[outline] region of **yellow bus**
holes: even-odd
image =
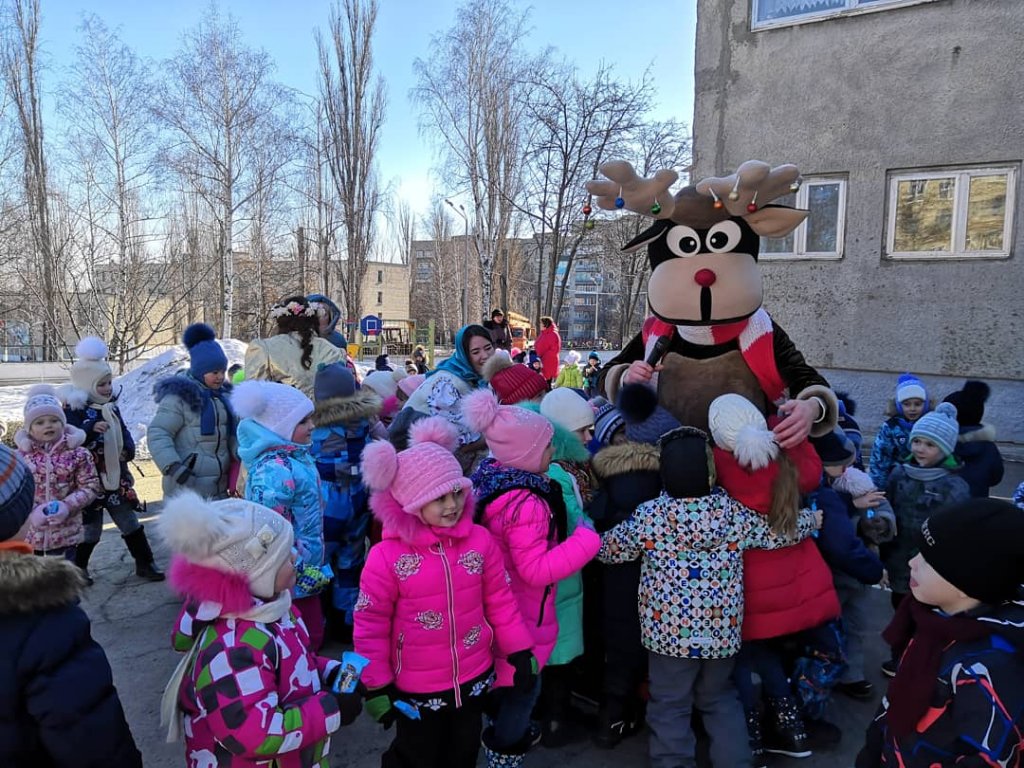
[[[515,312],[509,311],[506,316],[506,321],[509,327],[512,348],[519,350],[524,350],[530,347],[535,339],[535,332],[533,327],[528,318]]]

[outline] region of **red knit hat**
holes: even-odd
[[[547,391],[547,382],[539,373],[528,366],[514,363],[504,354],[495,353],[485,364],[482,374],[496,395],[500,404],[512,405],[541,396]]]

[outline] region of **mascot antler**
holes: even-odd
[[[598,170],[607,178],[586,182],[586,189],[595,196],[598,207],[605,210],[626,209],[639,214],[657,219],[671,218],[676,200],[668,190],[678,180],[678,172],[666,169],[659,170],[650,178],[639,177],[630,163],[625,161],[610,161],[601,165]],[[617,198],[622,198],[623,205],[617,205]]]
[[[735,172],[725,177],[712,177],[701,180],[695,186],[699,193],[721,201],[731,216],[745,216],[756,211],[760,207],[799,188],[800,182],[800,174],[796,165],[786,164],[772,168],[767,163],[756,160],[750,160],[741,164]]]

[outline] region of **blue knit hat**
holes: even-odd
[[[895,398],[897,405],[910,398],[919,398],[927,403],[927,393],[924,384],[919,378],[912,374],[908,373],[900,374],[896,387]]]
[[[911,432],[911,441],[915,438],[925,438],[939,446],[946,456],[952,455],[956,447],[959,431],[956,407],[949,403],[941,403],[934,411],[926,414],[916,421]]]
[[[624,385],[619,392],[617,405],[623,416],[626,424],[626,436],[630,442],[654,444],[666,433],[681,426],[680,422],[658,402],[657,395],[652,388],[647,385],[637,383]]]
[[[228,364],[227,358],[222,348],[216,339],[216,333],[213,328],[204,323],[196,323],[187,327],[184,332],[182,338],[184,344],[188,350],[190,361],[189,371],[194,378],[201,380],[205,374],[217,371],[226,371]]]
[[[15,452],[0,444],[0,541],[5,541],[13,537],[21,528],[34,506],[34,493],[35,487],[33,475]]]
[[[625,421],[620,411],[603,397],[595,397],[590,402],[592,407],[596,405],[595,418],[595,439],[603,446],[610,445],[614,434],[625,426]]]
[[[597,360],[600,362],[600,360],[599,356],[596,351],[591,351],[588,355],[588,359],[592,359]]]
[[[334,363],[332,364],[320,364],[315,375],[314,386],[314,401],[318,403],[335,398],[351,398],[358,386],[353,375],[346,365],[342,363]]]

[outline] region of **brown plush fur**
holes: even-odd
[[[75,603],[80,597],[85,584],[81,571],[76,566],[62,558],[39,556],[0,550],[0,615],[35,612],[62,607]]]
[[[996,438],[996,429],[993,425],[987,424],[983,424],[980,429],[965,433],[960,434],[957,441],[963,443],[976,442],[995,442]]]
[[[779,469],[772,486],[772,500],[768,515],[768,521],[770,526],[776,534],[794,537],[797,529],[797,518],[799,511],[799,480],[797,468],[785,452],[780,452],[777,461]]]
[[[350,398],[333,398],[316,402],[313,417],[314,422],[318,427],[344,423],[348,423],[377,416],[381,412],[382,401],[379,395],[366,387],[355,392]]]
[[[495,354],[485,362],[481,374],[484,380],[489,383],[497,373],[516,364],[512,362],[510,358],[503,354]]]
[[[664,407],[682,423],[708,432],[708,410],[711,402],[724,392],[736,393],[748,399],[765,414],[767,404],[759,383],[737,350],[733,350],[706,360],[689,359],[673,352],[668,353],[662,361],[663,369],[659,375],[659,400]]]
[[[598,477],[605,478],[636,471],[649,471],[658,472],[660,464],[660,452],[656,445],[627,442],[606,447],[600,450],[594,457],[592,461],[592,469]]]

